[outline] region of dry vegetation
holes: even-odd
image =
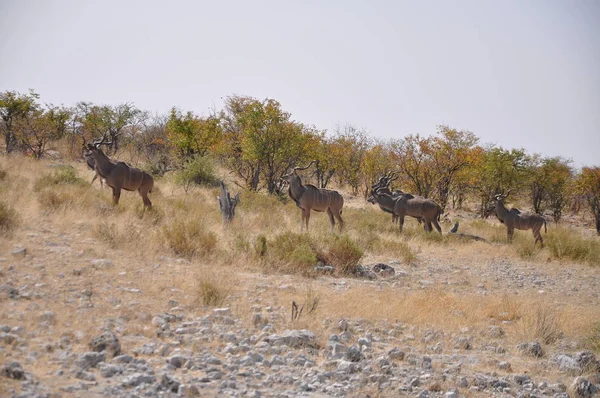
[[[566,225],[550,225],[548,234],[543,234],[548,247],[534,249],[530,232],[517,231],[513,245],[506,244],[506,229],[494,219],[482,220],[460,215],[461,231],[487,238],[491,244],[462,239],[449,235],[425,234],[415,220],[409,219],[401,236],[386,214],[357,197],[347,196],[343,215],[347,226],[343,235],[330,234],[326,214],[313,214],[309,233],[300,233],[300,210],[293,205],[259,193],[244,192],[233,225],[223,229],[216,199],[217,188],[195,188],[187,192],[168,174],[157,182],[152,197],[154,208],[146,212],[137,193],[124,192],[119,207],[112,207],[110,189],[88,184],[93,174],[79,162],[63,165],[16,156],[0,158],[0,250],[7,254],[14,245],[24,245],[32,257],[45,261],[28,272],[44,272],[50,298],[39,311],[52,310],[56,315],[51,332],[58,337],[71,333],[75,325],[90,337],[109,319],[120,317],[130,320],[125,335],[151,335],[150,316],[168,309],[172,299],[190,314],[203,314],[209,306],[227,306],[243,318],[251,305],[243,292],[262,292],[260,299],[264,305],[289,309],[292,301],[306,305],[300,319],[281,318],[279,328],[310,328],[325,340],[331,323],[343,318],[361,318],[376,325],[397,322],[458,333],[466,329],[475,334],[486,330],[492,324],[504,324],[510,342],[538,339],[551,349],[562,335],[598,352],[600,345],[600,309],[595,298],[581,294],[565,295],[560,290],[543,294],[534,290],[505,289],[502,281],[490,280],[479,272],[487,264],[501,258],[516,266],[543,271],[551,282],[553,276],[570,269],[573,279],[583,278],[597,284],[600,268],[600,244],[597,238],[585,236],[579,229]],[[356,265],[395,261],[406,274],[403,279],[365,284],[351,275]],[[81,260],[72,261],[58,255],[47,255],[42,240],[61,242],[80,254]],[[68,292],[84,291],[90,306],[84,319],[67,298]],[[429,284],[414,280],[413,273],[422,276],[429,267],[435,272],[437,265],[451,266],[452,272],[431,277],[437,282]],[[34,327],[39,323],[25,303],[16,308],[4,300],[3,311],[23,310],[23,321]],[[336,276],[315,276],[314,267],[318,261],[336,266]],[[85,266],[93,258],[108,258],[118,266],[107,269]],[[351,288],[336,285],[341,278],[350,278]],[[453,224],[443,224],[445,234]],[[145,293],[137,296],[135,288]]]

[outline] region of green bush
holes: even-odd
[[[307,234],[301,234],[290,232],[285,232],[276,236],[270,246],[269,252],[278,263],[277,268],[290,272],[299,272],[303,274],[310,273],[317,262],[317,257],[310,238]]]
[[[6,234],[12,231],[18,224],[19,220],[18,215],[15,210],[6,204],[0,201],[0,234]]]
[[[77,172],[74,167],[70,166],[58,166],[55,172],[50,174],[46,174],[41,177],[37,179],[34,185],[34,191],[38,192],[45,188],[60,185],[88,185],[85,181],[78,176]]]
[[[208,157],[197,157],[192,160],[187,162],[182,169],[178,170],[175,175],[175,182],[183,186],[184,190],[187,192],[193,185],[204,185],[212,187],[217,186],[219,182],[215,175],[214,165]]]

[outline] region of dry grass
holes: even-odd
[[[598,350],[600,310],[574,296],[565,299],[552,297],[546,306],[538,306],[539,300],[534,292],[516,294],[492,290],[485,296],[475,293],[474,286],[480,282],[478,268],[494,257],[522,263],[521,258],[550,275],[567,266],[579,270],[576,264],[545,264],[548,257],[588,264],[595,248],[579,249],[583,237],[554,228],[544,236],[548,248],[533,250],[531,231],[517,231],[513,245],[506,244],[506,228],[494,220],[461,221],[461,232],[482,236],[495,244],[466,241],[457,242],[450,237],[424,233],[415,220],[408,217],[402,235],[390,221],[390,216],[359,198],[349,200],[344,212],[346,227],[342,235],[330,234],[328,217],[322,213],[313,213],[308,234],[300,232],[300,211],[295,205],[258,193],[244,192],[233,225],[223,230],[216,197],[217,189],[200,187],[188,195],[168,177],[158,180],[151,198],[155,207],[145,212],[137,192],[124,192],[118,207],[112,207],[110,189],[82,184],[78,179],[88,180],[93,175],[80,163],[58,171],[45,163],[17,157],[0,159],[0,170],[7,171],[0,185],[0,203],[18,210],[20,223],[13,231],[47,229],[73,236],[72,249],[84,253],[82,261],[104,257],[114,259],[115,269],[94,271],[71,280],[71,268],[82,267],[79,262],[62,268],[47,266],[48,280],[60,280],[56,274],[63,272],[70,282],[58,290],[46,306],[57,313],[57,321],[52,333],[59,335],[75,328],[86,333],[81,342],[97,331],[102,319],[123,317],[127,334],[147,334],[143,318],[168,309],[168,300],[176,300],[191,314],[209,311],[205,307],[227,305],[242,313],[249,313],[248,297],[254,297],[258,283],[268,284],[268,289],[258,297],[265,306],[284,309],[285,315],[272,321],[278,327],[309,328],[323,338],[332,332],[325,320],[362,318],[372,323],[397,321],[414,326],[459,331],[463,328],[486,330],[489,325],[506,321],[507,338],[515,341],[526,335],[552,342],[561,332]],[[349,269],[366,258],[401,259],[409,275],[398,283],[414,283],[410,273],[428,265],[431,257],[443,265],[456,264],[455,273],[447,275],[454,282],[464,280],[466,284],[438,285],[428,289],[404,289],[385,282],[379,284],[351,281],[347,290],[332,288],[331,277],[307,279],[321,255],[327,262]],[[86,289],[92,287],[91,302],[94,306],[83,317],[81,310],[87,299],[69,303],[68,296]],[[291,323],[289,312],[292,300],[305,305],[302,317]],[[223,276],[206,270],[209,264],[224,268]],[[143,294],[130,293],[127,289],[141,289]],[[243,273],[248,270],[252,271],[255,279]],[[178,262],[176,257],[184,257],[191,260]],[[258,274],[256,270],[268,271],[269,275]],[[39,323],[31,319],[31,330]],[[279,289],[280,284],[293,286]],[[551,307],[558,300],[562,305]]]
[[[537,340],[544,344],[551,344],[555,342],[563,336],[563,326],[564,322],[560,314],[555,307],[551,307],[543,303],[540,302],[536,303],[532,303],[526,307],[521,307],[522,313],[516,325],[518,333],[524,341],[528,341]]]
[[[0,235],[7,235],[11,233],[18,226],[19,222],[19,218],[18,214],[12,207],[1,201],[0,202]]]
[[[224,305],[226,301],[231,295],[231,291],[228,285],[227,279],[218,276],[211,272],[207,272],[198,277],[196,292],[197,302],[201,305],[209,307],[218,307]]]

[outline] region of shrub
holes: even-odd
[[[6,204],[0,201],[0,234],[8,234],[18,225],[19,219],[17,212],[12,208]]]
[[[182,169],[176,172],[175,179],[176,183],[181,184],[186,192],[194,185],[204,185],[212,187],[218,185],[218,180],[215,175],[214,166],[211,160],[207,157],[197,157],[183,165]]]
[[[331,239],[326,240],[324,249],[320,253],[320,257],[322,257],[325,263],[333,266],[336,268],[336,272],[343,275],[352,274],[354,273],[359,262],[363,258],[364,254],[363,252],[354,241],[352,241],[348,235],[334,235]]]
[[[181,222],[173,221],[168,225],[163,227],[162,231],[166,244],[172,251],[178,255],[186,257],[193,257],[199,255],[207,255],[215,250],[217,242],[217,236],[212,232],[206,231],[200,223],[192,221]]]
[[[575,231],[562,228],[557,228],[548,232],[545,242],[553,257],[557,259],[569,259],[578,262],[586,263],[595,266],[600,266],[600,243],[598,240],[585,238],[579,233]]]
[[[77,172],[72,166],[59,166],[54,173],[44,175],[38,179],[36,181],[34,185],[34,191],[38,192],[45,188],[58,185],[87,185],[87,183],[82,179],[78,177]]]
[[[289,232],[284,232],[273,239],[270,252],[274,259],[280,263],[278,268],[287,271],[298,271],[304,274],[310,273],[311,267],[316,266],[317,259],[316,254],[309,236],[306,234],[301,234]]]

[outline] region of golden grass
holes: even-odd
[[[593,321],[600,318],[600,311],[572,297],[557,307],[536,307],[540,300],[532,293],[517,295],[495,291],[487,297],[474,293],[471,287],[480,282],[477,267],[495,257],[520,261],[520,257],[551,274],[560,267],[555,264],[545,265],[548,257],[588,264],[589,257],[569,257],[563,249],[555,255],[553,247],[574,247],[581,237],[552,227],[544,236],[548,248],[533,250],[531,231],[517,231],[512,246],[506,243],[506,228],[495,220],[462,221],[460,232],[481,236],[495,243],[456,241],[451,237],[425,233],[414,219],[407,218],[402,235],[387,214],[357,198],[351,199],[343,214],[346,224],[343,234],[330,234],[328,216],[313,212],[308,233],[300,233],[300,210],[294,205],[263,194],[243,191],[234,221],[227,229],[223,228],[216,198],[218,189],[198,188],[188,195],[168,177],[158,180],[151,198],[154,209],[144,211],[138,192],[123,192],[119,206],[112,206],[110,189],[88,184],[92,176],[83,163],[76,163],[65,175],[74,175],[87,183],[64,177],[48,181],[57,171],[44,163],[18,157],[0,158],[0,169],[7,172],[0,185],[0,202],[18,210],[20,223],[16,230],[51,228],[78,236],[72,245],[89,256],[122,259],[125,265],[111,270],[91,270],[75,282],[80,291],[92,285],[92,317],[77,318],[77,312],[69,313],[66,301],[71,292],[66,287],[56,294],[56,302],[47,305],[58,314],[55,333],[62,333],[76,326],[90,335],[97,331],[99,319],[124,316],[131,320],[126,333],[148,334],[132,311],[148,315],[168,310],[168,300],[177,300],[192,314],[207,311],[204,306],[227,305],[240,314],[248,314],[250,304],[240,297],[252,296],[258,283],[264,282],[264,275],[252,279],[242,272],[261,270],[271,274],[268,284],[292,284],[294,289],[270,289],[260,297],[264,305],[289,309],[293,300],[306,306],[302,316],[293,323],[288,316],[276,320],[278,327],[310,328],[324,338],[330,333],[323,319],[362,318],[373,323],[398,321],[421,327],[446,328],[454,332],[466,327],[484,330],[490,325],[508,321],[507,336],[515,340],[529,336],[552,342],[555,330],[579,340],[591,335],[588,346],[599,339]],[[332,288],[330,279],[307,279],[319,256],[342,267],[372,258],[401,259],[408,272],[421,266],[431,257],[444,264],[458,264],[457,273],[447,275],[454,281],[466,281],[459,288],[437,285],[430,289],[406,290],[386,284],[353,284],[351,289],[338,291]],[[122,304],[109,303],[101,294],[102,284],[110,285],[110,294]],[[124,291],[123,287],[140,288],[144,293],[143,298]],[[223,276],[212,273],[206,269],[208,264],[225,269]],[[60,272],[70,275],[71,269],[48,269],[50,279]],[[177,263],[172,257],[187,257],[191,262]],[[133,311],[125,303],[140,301]],[[316,302],[316,309],[310,314],[305,311]],[[97,288],[91,280],[101,281]],[[588,316],[580,316],[583,307]],[[31,193],[39,180],[37,192]],[[273,272],[284,272],[292,275],[280,275]]]

